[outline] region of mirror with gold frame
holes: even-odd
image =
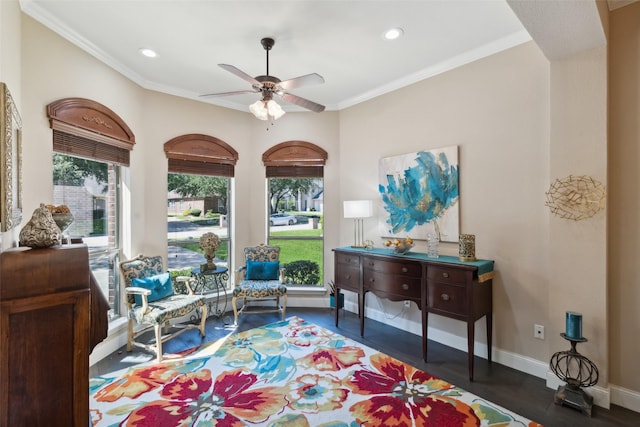
[[[0,82],[0,191],[0,231],[9,231],[18,225],[22,218],[21,165],[21,133],[22,129],[20,116],[6,84]]]

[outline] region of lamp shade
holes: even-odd
[[[372,200],[355,200],[353,201],[344,201],[343,204],[344,214],[344,218],[368,218],[372,216]]]
[[[267,103],[267,107],[268,115],[272,116],[275,120],[279,119],[281,117],[285,114],[285,112],[279,104],[278,104],[273,100],[269,100]]]
[[[249,106],[249,108],[252,114],[257,118],[261,120],[267,120],[268,118],[268,113],[267,109],[264,104],[265,104],[263,100],[259,100]]]

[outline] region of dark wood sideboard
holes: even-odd
[[[84,244],[71,244],[42,249],[16,248],[0,253],[0,426],[86,426],[89,421],[89,355],[94,346],[106,337],[108,326],[107,312],[109,305],[90,271],[88,249]]]
[[[364,336],[365,308],[365,294],[370,291],[380,297],[395,301],[408,300],[415,302],[422,311],[422,344],[423,358],[427,362],[427,348],[428,312],[467,322],[467,329],[469,377],[473,382],[475,321],[485,316],[487,329],[488,360],[491,364],[492,332],[492,296],[493,260],[478,260],[474,262],[463,262],[454,257],[444,256],[437,258],[428,258],[425,254],[410,252],[403,255],[393,254],[390,250],[376,248],[369,250],[347,247],[334,249],[335,275],[335,284],[337,291],[344,290],[355,292],[358,298],[358,311],[360,318],[360,334]],[[336,327],[339,321],[338,310],[335,310]]]

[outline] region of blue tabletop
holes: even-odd
[[[211,275],[220,274],[224,273],[228,271],[228,268],[223,266],[217,266],[215,270],[211,270],[201,271],[200,268],[196,268],[192,269],[192,275],[201,275],[199,274],[207,275]]]

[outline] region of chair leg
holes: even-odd
[[[208,309],[206,304],[202,306],[201,311],[201,321],[199,329],[202,337],[204,338],[206,334],[205,329]]]
[[[132,319],[128,319],[128,331],[127,348],[127,352],[131,352],[133,347],[134,339],[133,325],[133,321]]]
[[[287,299],[287,295],[285,294],[282,299],[283,299],[282,312],[282,321],[285,321],[286,315],[286,309]]]
[[[157,361],[160,362],[162,361],[162,324],[157,324],[154,326],[156,339]]]
[[[236,325],[238,324],[238,320],[237,301],[237,297],[233,296],[235,297],[232,297],[232,306],[234,313],[234,325]]]

